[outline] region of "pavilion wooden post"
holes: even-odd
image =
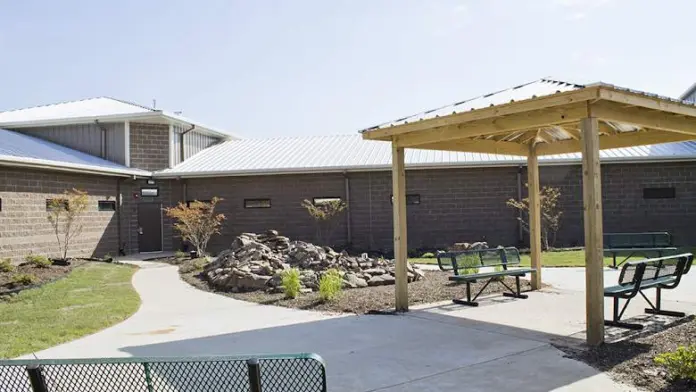
[[[585,238],[586,286],[586,313],[587,343],[592,346],[598,346],[604,342],[604,309],[603,286],[603,231],[600,164],[599,153],[599,130],[597,118],[590,117],[581,120],[580,126],[582,133],[583,199]]]
[[[530,247],[531,266],[535,271],[532,275],[531,285],[533,290],[539,290],[541,287],[541,215],[540,196],[539,173],[538,158],[535,145],[531,143],[527,160],[528,176],[529,221]]]
[[[403,312],[408,311],[408,287],[407,264],[407,236],[405,170],[404,147],[398,147],[395,141],[392,141],[392,176],[393,198],[394,253],[396,270],[395,301],[395,307],[396,311]]]

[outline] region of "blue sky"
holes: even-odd
[[[99,96],[111,96],[148,105],[156,98],[158,108],[183,112],[184,116],[249,137],[268,137],[345,134],[392,119],[547,76],[574,81],[599,81],[676,97],[696,81],[693,19],[696,14],[696,2],[685,0],[485,0],[311,0],[183,1],[175,0],[63,1],[0,0],[0,110]]]

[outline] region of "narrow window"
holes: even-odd
[[[158,197],[159,195],[159,188],[157,187],[149,187],[145,188],[141,188],[141,196],[144,197]]]
[[[671,199],[676,198],[676,189],[673,187],[662,187],[658,188],[643,188],[643,199]]]
[[[192,206],[190,205],[196,201],[203,203],[211,203],[211,200],[187,200],[186,202],[186,206],[188,207]]]
[[[409,205],[418,205],[421,203],[420,198],[420,194],[407,194],[406,197],[406,204]],[[390,203],[393,204],[393,194],[390,198]]]
[[[316,197],[314,198],[313,199],[313,204],[316,205],[324,204],[339,201],[343,200],[339,197]]]
[[[105,200],[101,200],[99,201],[98,202],[98,211],[116,211],[116,203],[115,201]]]
[[[0,197],[0,213],[2,210],[2,200]]]
[[[270,208],[271,206],[271,199],[245,199],[244,202],[244,208]]]

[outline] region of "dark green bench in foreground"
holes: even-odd
[[[693,255],[688,253],[665,257],[625,262],[621,270],[617,285],[604,288],[604,296],[613,298],[613,320],[604,320],[605,325],[633,329],[642,329],[643,325],[621,322],[620,320],[630,301],[639,294],[646,300],[650,307],[645,309],[645,313],[664,315],[676,317],[684,317],[685,313],[663,310],[661,306],[661,289],[675,289],[679,284],[683,275],[689,272],[693,259]],[[647,298],[643,290],[656,288],[656,300],[654,304]],[[626,302],[619,312],[619,299],[625,299]]]
[[[255,356],[220,356],[177,358],[158,357],[136,358],[64,359],[56,360],[0,360],[0,392],[56,392],[60,391],[101,392],[141,391],[146,392],[174,391],[181,392],[223,391],[240,392],[279,392],[284,391],[327,392],[324,361],[317,354],[294,354],[290,355]]]
[[[641,232],[637,233],[605,233],[603,237],[604,255],[612,257],[613,261],[612,268],[617,268],[632,257],[639,256],[647,258],[656,257],[662,257],[669,254],[673,254],[677,252],[677,248],[673,247],[671,235],[667,232]],[[623,260],[617,264],[617,256],[626,256]]]
[[[448,280],[466,284],[466,300],[460,299],[453,299],[453,303],[471,306],[479,306],[476,300],[492,281],[497,281],[511,292],[504,292],[503,296],[526,299],[528,295],[520,293],[520,278],[536,270],[529,268],[521,268],[507,269],[511,267],[518,267],[520,263],[520,255],[518,249],[511,247],[504,248],[442,252],[438,252],[437,257],[439,268],[444,271],[453,271],[453,275]],[[502,271],[496,271],[479,273],[459,274],[466,269],[478,269],[483,267],[501,267]],[[472,298],[470,284],[485,279],[486,283]],[[503,280],[497,279],[506,276],[514,276],[516,280],[516,289],[512,289]]]

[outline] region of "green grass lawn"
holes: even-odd
[[[0,358],[10,358],[48,348],[95,332],[124,320],[135,312],[140,304],[140,299],[131,284],[131,279],[136,269],[130,266],[102,263],[89,263],[76,269],[65,278],[38,288],[24,291],[0,304]]]
[[[576,251],[543,252],[542,256],[542,266],[547,267],[581,267],[585,265],[585,253],[583,250]],[[437,259],[433,258],[409,258],[409,261],[413,263],[428,264],[437,264]],[[530,266],[530,258],[529,254],[521,254],[521,264],[524,266]],[[612,264],[612,257],[605,257],[604,262],[605,266],[608,266]],[[617,256],[617,264],[624,260],[624,257]],[[635,259],[641,259],[644,257],[635,257]]]

